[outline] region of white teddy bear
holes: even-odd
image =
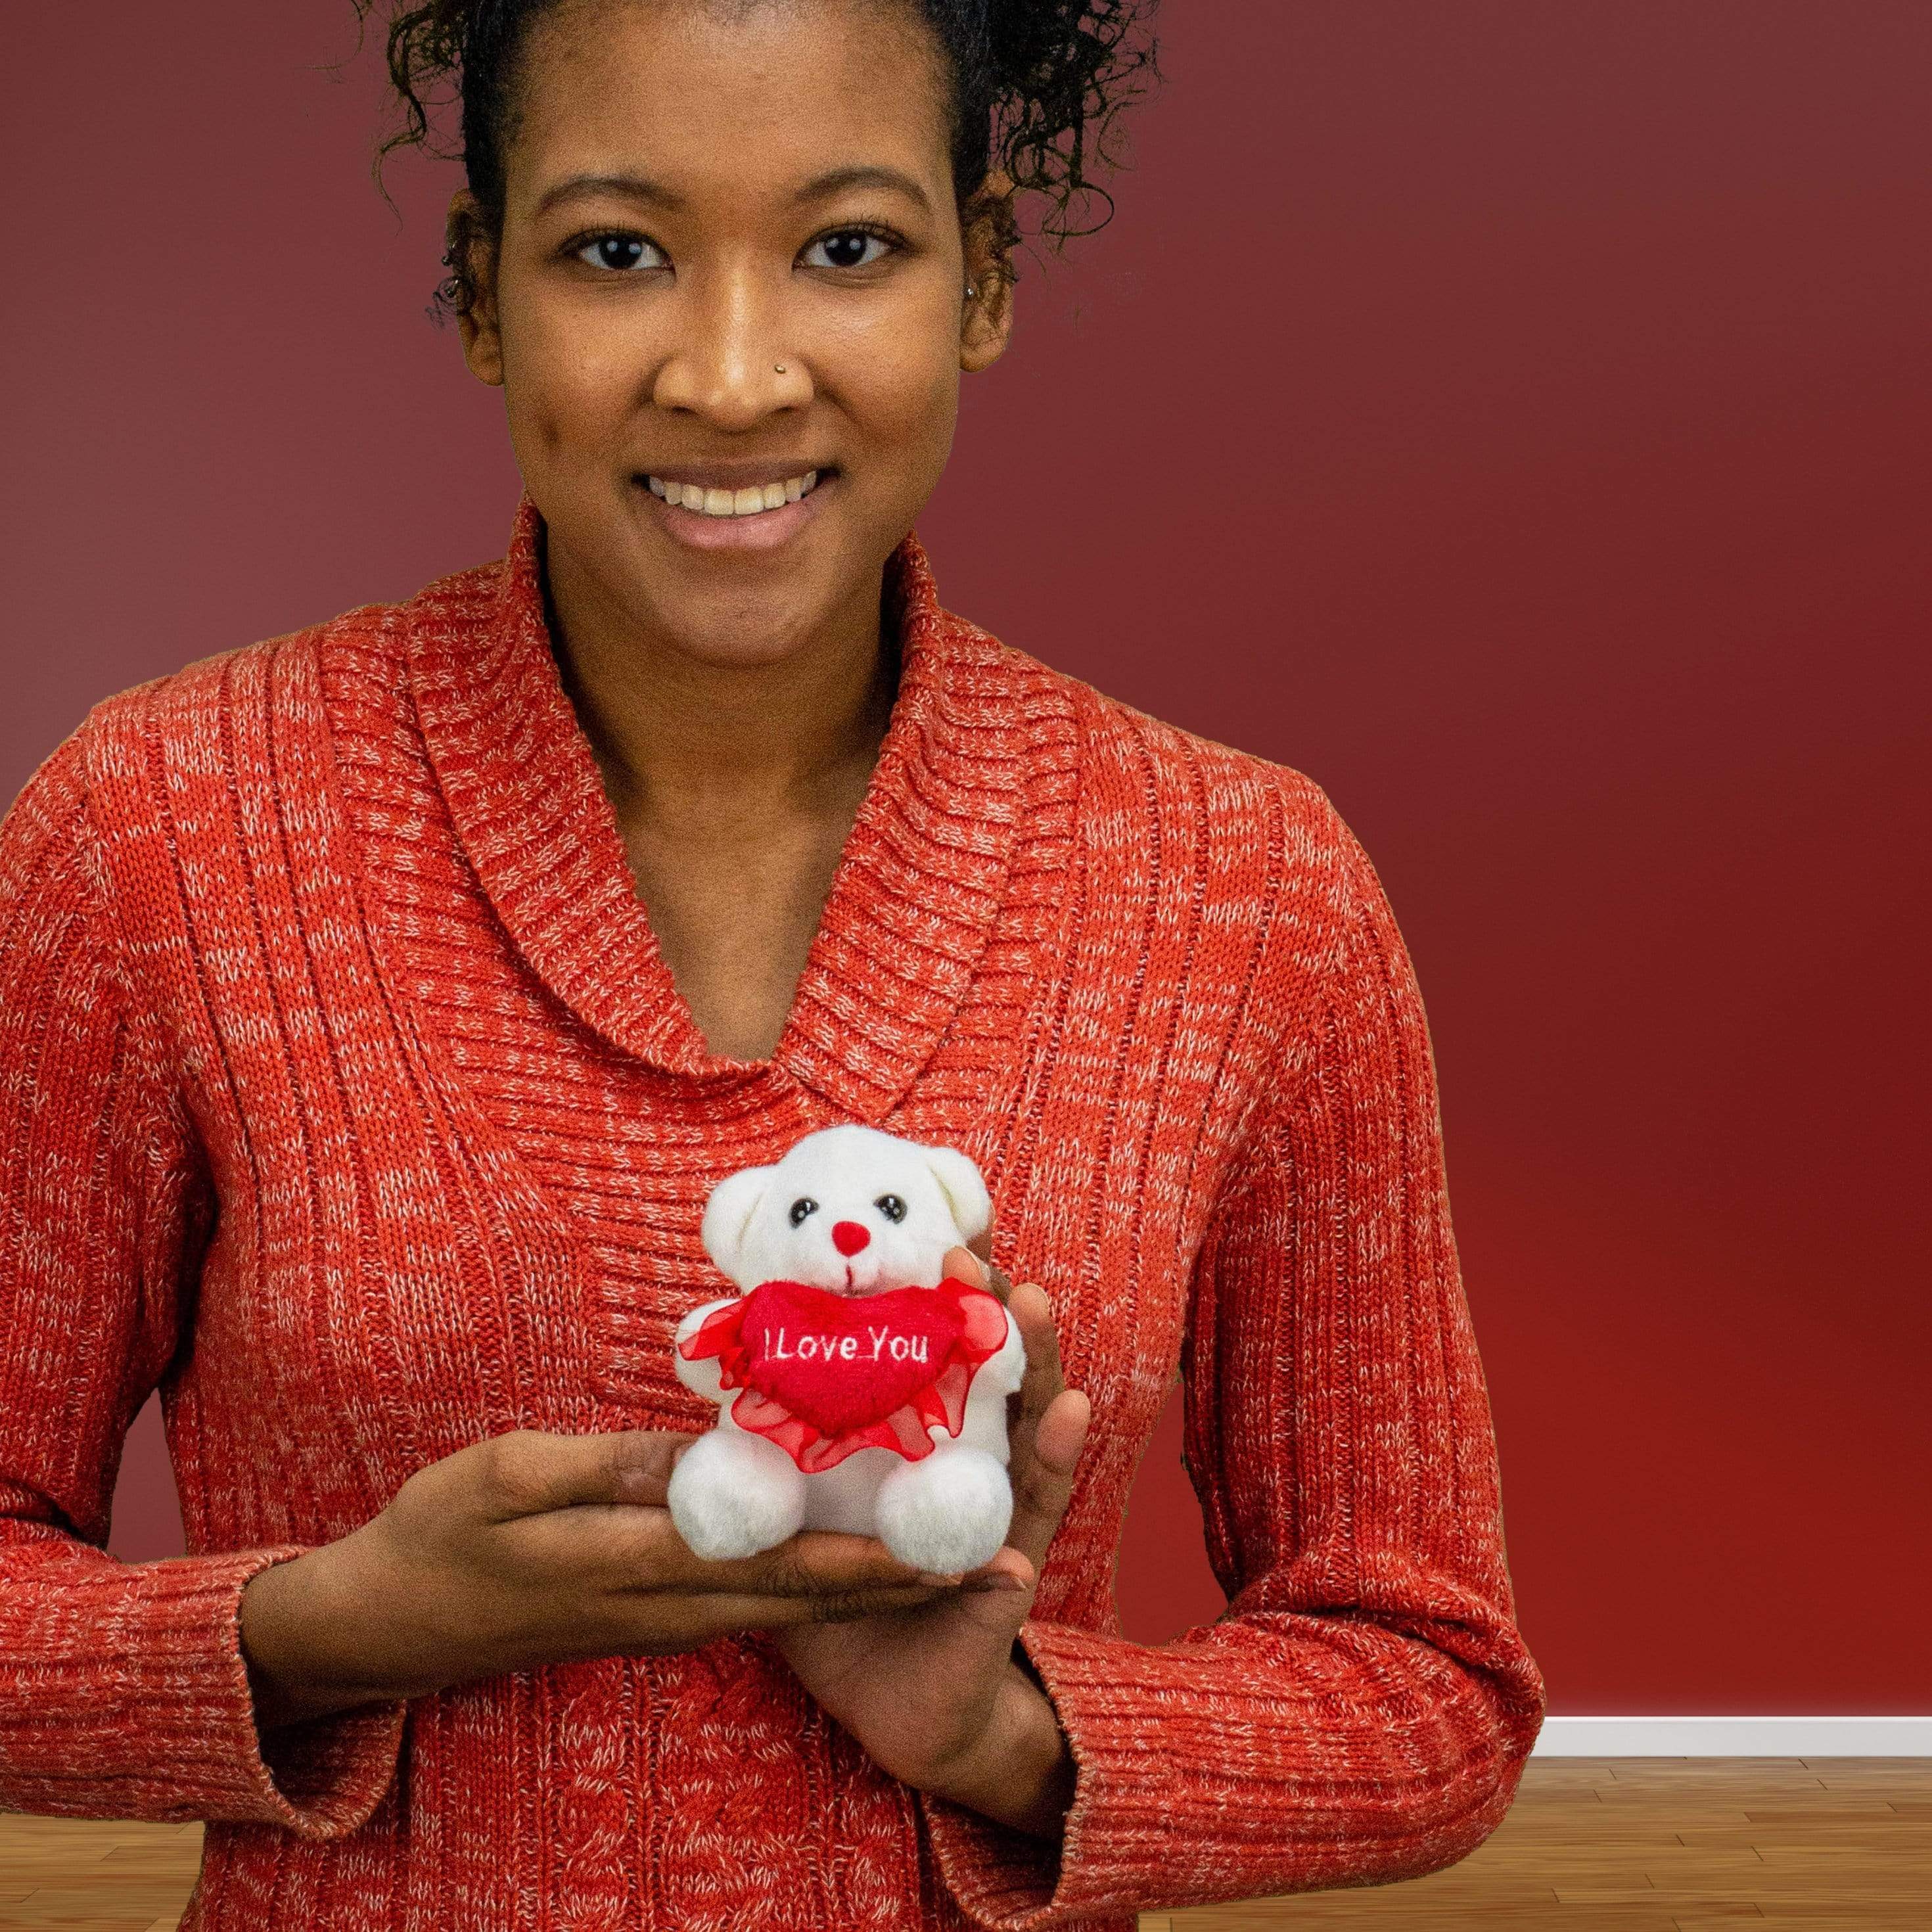
[[[700,1229],[706,1252],[740,1292],[692,1310],[677,1327],[674,1362],[686,1386],[720,1403],[718,1424],[685,1450],[669,1481],[668,1506],[677,1529],[695,1554],[719,1561],[756,1554],[808,1526],[878,1536],[902,1562],[948,1575],[977,1568],[1001,1547],[1012,1517],[1006,1399],[1024,1376],[1024,1341],[997,1296],[940,1276],[946,1252],[979,1237],[991,1222],[991,1200],[975,1162],[955,1148],[922,1144],[864,1126],[846,1124],[806,1135],[775,1165],[740,1170],[718,1183],[709,1197]]]

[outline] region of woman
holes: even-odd
[[[190,1927],[1126,1928],[1139,1908],[1400,1879],[1462,1858],[1500,1821],[1542,1718],[1543,1684],[1514,1622],[1486,1394],[1456,1268],[1427,1028],[1407,956],[1370,862],[1314,782],[1135,712],[948,613],[913,526],[949,454],[959,380],[1006,346],[1018,188],[1068,197],[1137,63],[1135,5],[490,1],[400,15],[389,56],[406,99],[460,72],[467,186],[452,206],[450,302],[474,373],[501,388],[526,487],[505,559],[112,698],[35,774],[1,834],[0,1804],[44,1813],[210,1821]],[[869,1539],[817,1532],[740,1563],[693,1558],[662,1507],[675,1456],[712,1419],[673,1372],[671,1331],[716,1287],[698,1240],[710,1186],[842,1118],[966,1149],[997,1204],[989,1249],[947,1264],[1005,1293],[1028,1343],[1010,1546],[971,1577],[921,1578]],[[1226,1616],[1159,1648],[1116,1634],[1112,1574],[1129,1480],[1176,1377]],[[124,1429],[159,1386],[192,1555],[126,1567],[101,1552]]]

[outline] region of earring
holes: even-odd
[[[965,286],[965,292],[968,298],[974,298],[977,293],[974,284],[969,281]]]

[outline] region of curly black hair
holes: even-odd
[[[1057,244],[1102,228],[1114,212],[1113,197],[1090,176],[1092,164],[1120,165],[1108,145],[1119,110],[1160,77],[1150,23],[1159,0],[904,0],[934,33],[945,58],[950,88],[949,124],[954,192],[962,217],[997,166],[1013,187],[977,211],[990,229],[998,277],[1018,280],[1012,253],[1021,235],[1012,202],[1023,192],[1044,195],[1050,204],[1040,230]],[[391,82],[404,108],[404,124],[377,145],[372,166],[380,186],[386,156],[401,145],[463,163],[488,238],[500,237],[505,207],[506,151],[515,132],[518,61],[532,24],[561,0],[352,0],[360,22],[388,13],[386,57]],[[450,272],[437,289],[429,312],[439,322],[470,310],[478,294],[470,268],[471,230],[452,220],[444,262]],[[461,145],[452,152],[435,146],[430,110],[452,93],[460,100]],[[1070,212],[1094,197],[1106,204],[1099,220],[1076,226]]]

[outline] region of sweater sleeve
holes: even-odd
[[[238,1630],[242,1591],[257,1571],[302,1555],[306,1545],[278,1545],[130,1564],[105,1552],[113,1489],[128,1426],[177,1352],[214,1204],[196,1138],[131,991],[96,864],[83,772],[84,728],[43,764],[0,824],[0,1810],[158,1821],[222,1820],[276,1824],[311,1840],[346,1834],[369,1816],[393,1776],[406,1706],[398,1702],[258,1733]]]
[[[1183,1357],[1185,1466],[1202,1505],[1210,1562],[1229,1600],[1219,1618],[1156,1648],[1053,1621],[1028,1620],[1020,1640],[1067,1736],[1077,1772],[1063,1844],[1052,1846],[944,1800],[923,1798],[941,1873],[963,1910],[980,1925],[1023,1932],[1105,1915],[1387,1882],[1427,1874],[1463,1858],[1496,1829],[1512,1802],[1544,1712],[1544,1681],[1518,1630],[1505,1555],[1493,1424],[1451,1231],[1433,1054],[1411,961],[1370,862],[1337,817],[1343,879],[1340,935],[1310,1003],[1292,1072],[1255,1106],[1240,1160],[1218,1200],[1195,1270]]]

